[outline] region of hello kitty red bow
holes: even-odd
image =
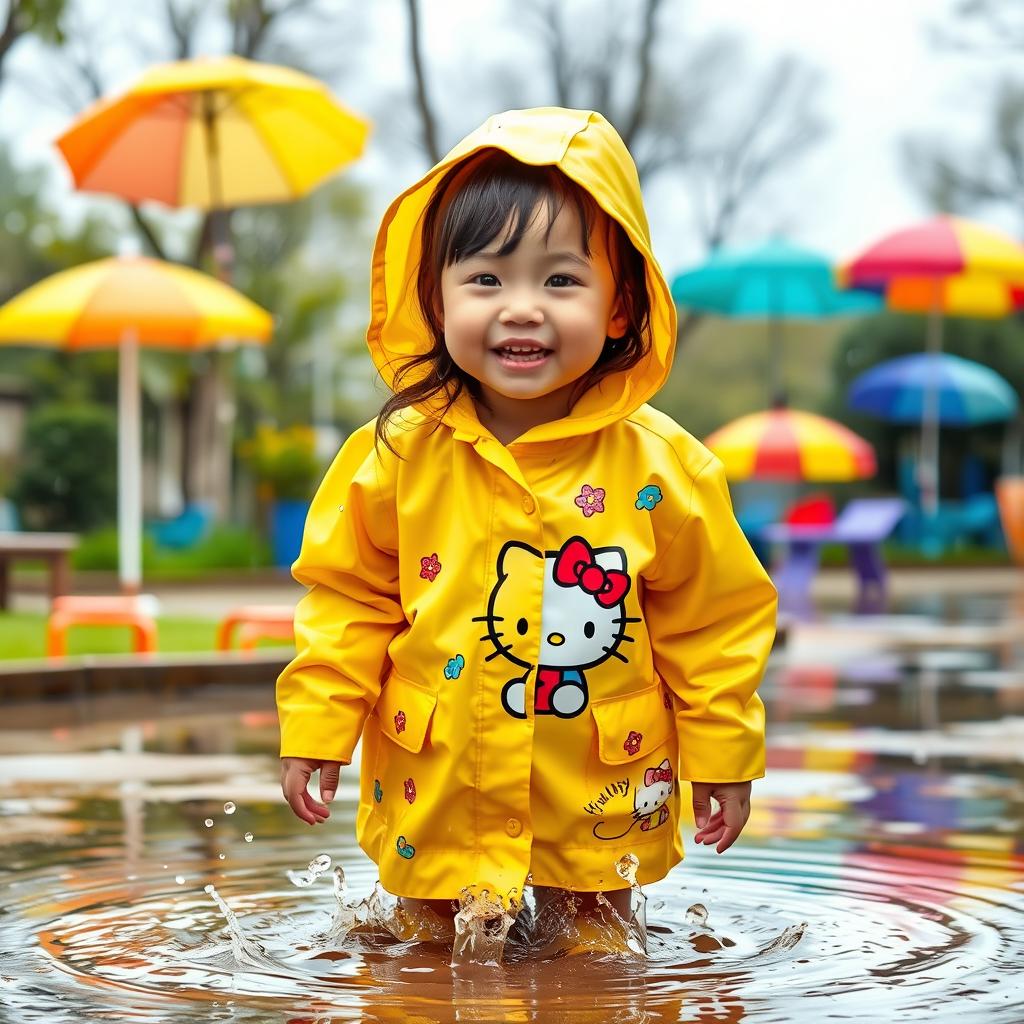
[[[630,588],[630,577],[624,572],[616,570],[606,570],[595,562],[593,551],[583,538],[575,537],[565,543],[558,553],[554,568],[554,580],[564,587],[578,586],[595,597],[596,601],[604,607],[612,607],[622,600]]]
[[[644,780],[644,786],[650,786],[657,782],[662,782],[671,783],[673,780],[672,768],[649,768],[645,771]]]

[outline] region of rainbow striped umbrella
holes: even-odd
[[[876,473],[875,453],[869,443],[839,423],[812,413],[786,408],[775,409],[746,415],[718,429],[705,439],[706,446],[723,461],[728,479],[737,481],[751,479],[821,482],[841,482],[870,478]]]
[[[943,215],[887,234],[837,270],[837,279],[842,287],[874,290],[883,293],[890,309],[928,313],[926,352],[941,353],[943,315],[1002,316],[1024,306],[1024,247],[1000,232],[962,218]],[[940,397],[936,382],[928,385],[922,400],[919,481],[924,509],[932,516],[937,511],[939,488],[939,427]]]

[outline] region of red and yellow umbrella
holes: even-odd
[[[727,476],[731,480],[766,479],[788,481],[840,482],[869,478],[876,473],[876,461],[872,446],[843,425],[812,413],[786,408],[778,408],[744,416],[720,428],[707,437],[704,443],[724,464]]]
[[[882,292],[888,308],[898,311],[982,317],[1002,317],[1024,306],[1024,247],[999,231],[961,218],[943,215],[893,232],[868,247],[863,252],[836,270],[840,286]]]

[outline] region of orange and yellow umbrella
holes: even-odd
[[[98,260],[54,275],[28,288],[0,308],[0,344],[58,347],[75,350],[105,348],[119,349],[118,438],[118,520],[120,580],[125,591],[137,591],[141,582],[141,407],[139,384],[138,346],[192,350],[223,342],[265,342],[271,334],[272,318],[265,310],[228,286],[194,270],[148,258],[121,258]]]
[[[869,443],[839,423],[812,413],[786,408],[777,409],[746,415],[718,429],[705,439],[706,446],[722,460],[728,478],[732,480],[762,479],[787,481],[841,482],[872,477],[876,471],[875,452]]]
[[[325,178],[360,155],[368,135],[369,123],[341,105],[321,81],[291,69],[232,57],[196,59],[152,67],[126,94],[100,100],[82,115],[56,142],[71,170],[77,189],[113,193],[134,202],[155,200],[171,206],[195,206],[206,210],[258,203],[287,201],[308,193]]]

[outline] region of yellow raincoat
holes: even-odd
[[[465,392],[436,429],[431,407],[406,412],[403,427],[388,434],[404,460],[373,444],[373,422],[350,435],[314,498],[294,576],[310,588],[296,611],[297,655],[278,680],[283,755],[350,761],[357,739],[363,737],[358,837],[389,892],[410,897],[456,898],[466,886],[516,898],[526,881],[587,891],[625,887],[613,864],[628,851],[639,856],[641,885],[660,879],[682,858],[679,780],[747,781],[764,775],[764,710],[756,691],[774,635],[775,591],[735,522],[720,462],[674,421],[646,404],[669,374],[675,338],[675,312],[666,283],[653,257],[635,166],[619,137],[599,113],[548,108],[495,115],[393,203],[385,215],[374,250],[369,348],[385,382],[392,383],[395,362],[429,346],[414,297],[421,216],[436,183],[450,166],[485,147],[501,148],[524,163],[558,166],[622,226],[647,262],[652,338],[650,355],[630,371],[608,377],[579,400],[568,417],[535,427],[505,447],[482,426]]]

